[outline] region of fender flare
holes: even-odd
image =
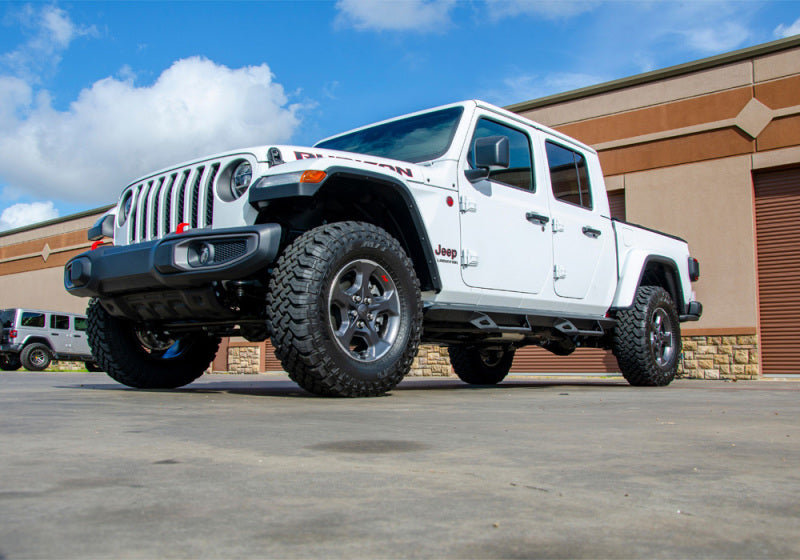
[[[632,251],[628,256],[620,273],[620,280],[617,291],[611,306],[612,309],[627,309],[632,306],[637,290],[641,285],[645,272],[650,264],[661,264],[666,266],[673,276],[673,285],[666,287],[674,301],[676,308],[681,315],[684,311],[685,299],[681,283],[678,264],[672,259],[661,255],[656,255],[643,251]]]
[[[415,263],[419,266],[424,266],[429,276],[432,289],[437,292],[441,292],[442,284],[429,236],[423,219],[416,202],[407,185],[400,179],[387,174],[374,171],[336,165],[325,168],[326,176],[324,180],[319,183],[295,183],[274,186],[254,192],[251,188],[249,195],[249,203],[258,209],[258,202],[296,197],[314,197],[325,190],[325,186],[338,179],[366,181],[374,185],[379,185],[389,189],[401,199],[415,230],[415,239],[419,242],[420,257],[423,262]],[[400,239],[401,243],[412,244],[407,240]]]

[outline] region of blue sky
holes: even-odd
[[[472,97],[506,105],[678,64],[800,33],[800,1],[665,1],[399,0],[279,1],[258,2],[0,2],[0,231],[113,203],[124,185],[141,174],[196,156],[244,146],[274,143],[310,144],[331,134],[395,115]]]

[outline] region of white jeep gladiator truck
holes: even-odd
[[[612,348],[624,377],[633,385],[663,386],[675,377],[681,354],[680,322],[699,319],[702,309],[690,285],[699,275],[699,266],[681,239],[611,218],[598,156],[592,148],[551,129],[484,102],[466,101],[392,119],[323,140],[312,147],[262,146],[202,158],[140,178],[123,189],[118,204],[89,230],[90,240],[114,239],[71,259],[65,267],[65,289],[77,296],[88,297],[88,337],[96,362],[116,381],[137,388],[175,388],[199,378],[215,355],[221,336],[241,336],[253,342],[270,338],[283,367],[297,384],[314,394],[352,397],[380,395],[392,389],[408,372],[421,341],[448,345],[454,372],[468,384],[496,384],[508,374],[516,349],[533,343],[562,356],[580,347]]]

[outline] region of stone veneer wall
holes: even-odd
[[[724,335],[722,336],[682,336],[683,348],[683,358],[678,377],[702,379],[757,379],[760,375],[758,344],[757,335]]]
[[[700,379],[756,379],[760,377],[757,335],[727,335],[723,336],[682,336],[683,350],[683,358],[679,368],[678,377]],[[433,345],[421,345],[418,354],[413,362],[409,376],[453,376],[447,348]],[[261,347],[253,345],[242,345],[228,347],[228,372],[233,373],[259,373],[261,369]]]
[[[420,346],[418,353],[413,363],[408,376],[449,376],[454,375],[450,364],[448,348],[425,344]]]
[[[230,346],[228,349],[228,372],[235,374],[256,374],[261,372],[261,346]]]

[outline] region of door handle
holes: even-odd
[[[536,223],[543,226],[549,222],[550,218],[546,216],[533,212],[526,212],[526,219],[532,223]]]
[[[59,336],[59,333],[57,333],[51,332],[50,335],[53,336]]]
[[[583,234],[587,236],[595,239],[599,237],[602,233],[600,230],[595,229],[588,226],[584,226],[582,229]]]

